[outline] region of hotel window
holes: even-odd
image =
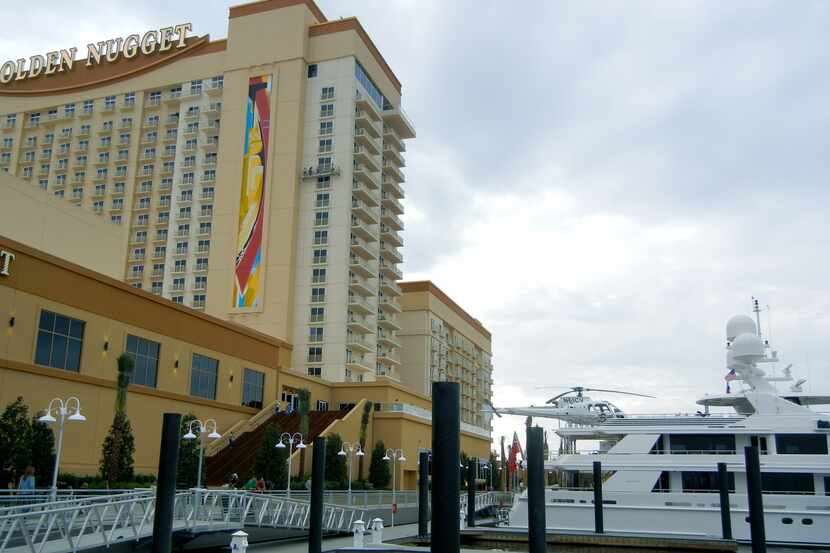
[[[309,367],[307,370],[308,375],[311,376],[320,377],[321,375],[321,367]]]
[[[327,262],[327,249],[315,249],[313,252],[313,257],[312,264],[323,264]]]
[[[59,198],[63,198],[65,195],[65,191],[63,190],[57,190],[54,192],[54,196]]]
[[[114,183],[114,193],[119,194],[123,194],[125,191],[125,183],[123,182],[118,182]]]
[[[131,377],[131,383],[156,388],[160,345],[156,342],[128,334],[126,352],[133,360],[134,364],[133,373]]]
[[[174,264],[174,272],[185,272],[186,270],[187,260],[176,260]]]
[[[172,289],[175,291],[183,291],[185,288],[185,278],[181,277],[178,277],[173,279],[172,284]]]
[[[310,322],[320,322],[324,321],[325,315],[325,308],[321,307],[312,307],[310,310]]]
[[[109,161],[109,152],[98,153],[98,163],[108,163]]]
[[[329,407],[328,401],[322,400],[317,400],[316,405],[316,410],[319,411],[328,411],[328,405]],[[315,376],[319,376],[319,373],[318,375]]]
[[[149,105],[153,106],[158,105],[160,104],[161,100],[161,91],[154,91],[149,94]]]
[[[35,157],[35,152],[31,151],[30,152],[26,152],[24,156],[24,161],[29,162],[30,162],[34,161]]]
[[[334,117],[334,104],[328,104],[321,104],[320,109],[320,118],[329,117]]]
[[[31,124],[35,125],[39,123],[41,114],[38,112],[34,113],[29,114],[29,120]]]
[[[323,139],[319,141],[319,146],[318,153],[330,153],[332,150],[332,139]]]
[[[92,100],[84,100],[83,103],[83,113],[88,114],[92,113],[94,109],[94,101]]]
[[[33,169],[30,165],[29,167],[25,167],[23,170],[23,177],[27,178],[31,178],[33,173]]]
[[[149,220],[149,214],[142,214],[138,216],[137,220],[137,224],[141,226],[145,226],[148,224]]]
[[[180,96],[182,91],[182,87],[181,86],[178,86],[170,88],[170,93],[171,97],[175,97]]]
[[[216,171],[214,170],[208,170],[204,171],[202,180],[206,182],[210,182],[215,181]]]
[[[111,223],[120,225],[122,221],[122,216],[120,215],[111,215]]]
[[[150,148],[146,148],[144,149],[142,159],[150,160],[155,158],[156,154],[156,149],[151,147]]]
[[[318,160],[318,168],[317,166],[318,171],[326,171],[330,170],[334,160],[330,157],[319,157]]]
[[[312,276],[312,283],[318,284],[319,283],[325,283],[327,277],[325,268],[314,268]]]
[[[162,275],[164,274],[165,266],[163,263],[153,264],[153,274],[156,275]]]
[[[139,209],[149,209],[151,200],[147,197],[144,197],[139,199],[139,203],[138,205]]]
[[[128,117],[126,118],[122,118],[120,124],[120,128],[124,129],[132,127],[133,119]],[[122,142],[123,140],[124,134],[123,136],[122,134]]]
[[[13,127],[16,123],[16,114],[11,114],[6,116],[6,126],[9,127]]]
[[[325,208],[329,207],[330,203],[330,193],[317,193],[315,203],[315,208]]]
[[[58,159],[58,169],[64,170],[68,169],[68,159]]]
[[[111,137],[105,137],[101,138],[99,143],[101,147],[110,147],[112,142],[112,141]]]
[[[154,165],[152,164],[145,164],[147,165],[143,165],[141,174],[145,176],[149,176],[153,174],[154,170]]]
[[[196,270],[199,271],[204,271],[208,269],[208,258],[204,257],[200,258],[197,258],[196,263]]]
[[[315,230],[314,233],[314,245],[324,245],[328,244],[328,230]]]
[[[202,205],[200,211],[200,217],[208,217],[212,216],[213,212],[213,206],[212,204],[208,204],[206,205]]]
[[[109,96],[105,97],[105,108],[110,109],[114,108],[116,103],[116,97],[114,96]]]
[[[314,226],[327,226],[329,221],[329,212],[326,211],[322,212],[315,212],[315,217]]]
[[[310,327],[309,332],[309,343],[318,343],[323,341],[323,327]]]
[[[143,260],[145,257],[146,252],[145,248],[134,248],[132,254],[132,259],[137,260]]]
[[[11,158],[11,154],[7,152],[5,153],[0,154],[0,162],[7,163],[9,163]]]
[[[161,229],[156,231],[156,240],[166,240],[168,236],[168,232],[167,229]]]
[[[321,303],[325,301],[325,288],[316,287],[311,289],[311,303]]]
[[[224,81],[224,77],[222,76],[215,76],[210,79],[212,80],[211,81],[210,86],[213,88],[223,88]]]
[[[161,282],[152,282],[151,287],[151,291],[153,294],[160,295],[162,294],[163,287],[163,283]]]
[[[203,276],[196,276],[194,280],[194,289],[198,290],[202,290],[206,289],[207,285],[207,276],[201,275]]]
[[[321,93],[321,99],[323,100],[334,99],[335,89],[334,85],[329,87],[323,87]]]
[[[108,175],[108,169],[106,168],[98,168],[96,172],[96,177],[99,178],[106,178]]]
[[[307,73],[307,77],[309,78],[313,78],[317,76],[318,72],[318,68],[317,64],[309,64],[308,66]]]
[[[131,272],[133,277],[137,277],[139,278],[143,276],[144,270],[144,266],[142,265],[131,266]]]
[[[243,374],[243,390],[242,405],[259,409],[263,407],[264,386],[265,374],[261,372],[245,368]]]
[[[57,108],[54,108],[47,111],[47,120],[53,120],[57,119],[58,115],[58,111]]]
[[[205,306],[206,296],[205,294],[194,294],[192,303],[192,307],[197,308],[202,308]]]
[[[64,114],[66,117],[70,117],[74,116],[75,112],[75,104],[66,104],[64,107]]]
[[[197,252],[203,253],[207,253],[210,249],[210,240],[199,240],[197,244]]]
[[[190,219],[191,217],[191,208],[189,207],[184,207],[179,209],[178,219]]]
[[[191,394],[199,397],[214,400],[216,396],[216,388],[218,373],[218,360],[194,353],[192,357],[191,378]]]
[[[97,213],[101,213],[103,211],[104,205],[104,201],[102,200],[98,200],[93,202],[93,211]]]
[[[32,147],[36,146],[37,142],[37,137],[35,136],[30,136],[26,138],[26,146],[28,147]]]
[[[40,179],[38,182],[39,187],[44,190],[48,189],[48,179]]]
[[[190,84],[190,93],[195,95],[196,94],[201,94],[203,85],[202,80],[193,80]]]
[[[163,212],[159,212],[157,218],[157,222],[161,224],[167,224],[169,221],[169,212],[165,211]]]
[[[166,246],[156,246],[154,249],[154,257],[158,258],[163,257],[165,257],[166,253]]]
[[[13,138],[4,138],[3,141],[3,147],[6,148],[11,148],[13,145]]]
[[[65,316],[46,310],[41,310],[35,356],[35,364],[76,372],[80,372],[80,361],[85,325],[84,321]]]
[[[184,202],[188,202],[192,201],[193,191],[191,190],[183,190],[180,195],[179,201]]]
[[[130,133],[124,133],[119,135],[119,144],[124,145],[128,145],[130,141],[131,136]]]
[[[41,164],[40,169],[40,173],[48,175],[48,174],[50,170],[50,165],[48,164]]]
[[[179,255],[187,255],[189,246],[188,242],[177,242],[176,247],[176,254]]]
[[[48,145],[48,144],[52,144],[54,140],[54,133],[47,133],[44,137],[43,144]],[[71,133],[71,128],[67,129],[64,129],[62,133],[63,135],[68,130],[70,135]]]
[[[127,106],[133,106],[135,103],[135,92],[129,92],[124,95],[124,105]]]
[[[317,346],[313,347],[309,347],[308,350],[308,359],[307,357],[308,362],[322,362],[322,347]]]
[[[212,223],[208,222],[202,222],[204,223],[200,223],[199,229],[199,233],[202,234],[210,234],[212,230]]]
[[[189,224],[182,224],[184,225],[179,225],[177,231],[177,236],[183,237],[187,237],[189,234]]]
[[[177,304],[182,305],[184,301],[184,297],[181,295],[176,295],[171,297],[171,301],[175,304]]]
[[[333,130],[334,122],[332,121],[321,121],[320,124],[320,130],[319,135],[328,135],[333,134]]]

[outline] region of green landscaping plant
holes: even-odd
[[[338,454],[342,448],[343,442],[341,438],[337,433],[326,437],[325,472],[326,480],[334,484],[334,489],[343,489],[347,487],[347,475],[346,456],[342,456]]]
[[[359,437],[359,442],[361,450],[365,452],[366,448],[367,432],[368,426],[373,405],[368,399],[364,404],[361,419]],[[358,464],[357,479],[362,480],[363,476],[364,456],[360,456],[358,459]]]
[[[284,489],[286,486],[286,479],[288,474],[287,465],[288,448],[277,448],[275,447],[279,440],[280,436],[280,429],[277,424],[272,423],[265,429],[263,440],[259,448],[256,453],[254,464],[254,476],[261,476],[267,481],[273,482],[274,486],[278,489]]]
[[[369,480],[375,489],[383,489],[387,487],[391,481],[391,472],[389,462],[383,460],[386,451],[383,441],[378,441],[372,451],[369,472]]]
[[[115,482],[128,482],[133,479],[134,469],[133,457],[135,450],[135,445],[130,422],[127,415],[127,389],[133,372],[134,362],[130,355],[123,353],[117,358],[118,372],[116,392],[115,413],[109,433],[105,439],[102,448],[102,455],[100,463],[100,470],[102,477],[112,487]]]

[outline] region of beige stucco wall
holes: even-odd
[[[0,234],[43,251],[118,279],[122,279],[126,254],[127,226],[112,224],[109,220],[54,196],[49,192],[41,189],[31,181],[22,180],[7,174],[0,173]]]

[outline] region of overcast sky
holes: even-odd
[[[724,391],[724,322],[734,313],[749,313],[751,294],[772,306],[772,344],[813,389],[830,391],[830,240],[828,170],[830,139],[830,2],[530,2],[414,0],[321,0],[319,4],[329,18],[357,15],[404,86],[404,107],[416,125],[418,137],[407,145],[405,279],[431,279],[494,333],[495,404],[518,405],[541,401],[556,392],[535,389],[541,385],[612,387],[657,395],[658,401],[607,397],[630,412],[695,410],[693,401],[702,393]],[[4,60],[95,41],[191,20],[196,34],[226,37],[228,1],[210,0],[74,1],[70,10],[64,1],[30,0],[24,13],[7,13],[0,48]],[[522,418],[496,419],[494,438],[522,428]]]

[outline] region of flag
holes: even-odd
[[[520,453],[523,458],[523,454],[519,440],[516,431],[514,433],[513,441],[510,450],[508,461],[508,468],[509,472],[516,472],[517,468],[517,458]]]
[[[738,377],[734,368],[733,368],[726,374],[725,379],[726,382],[732,381],[738,379]]]

